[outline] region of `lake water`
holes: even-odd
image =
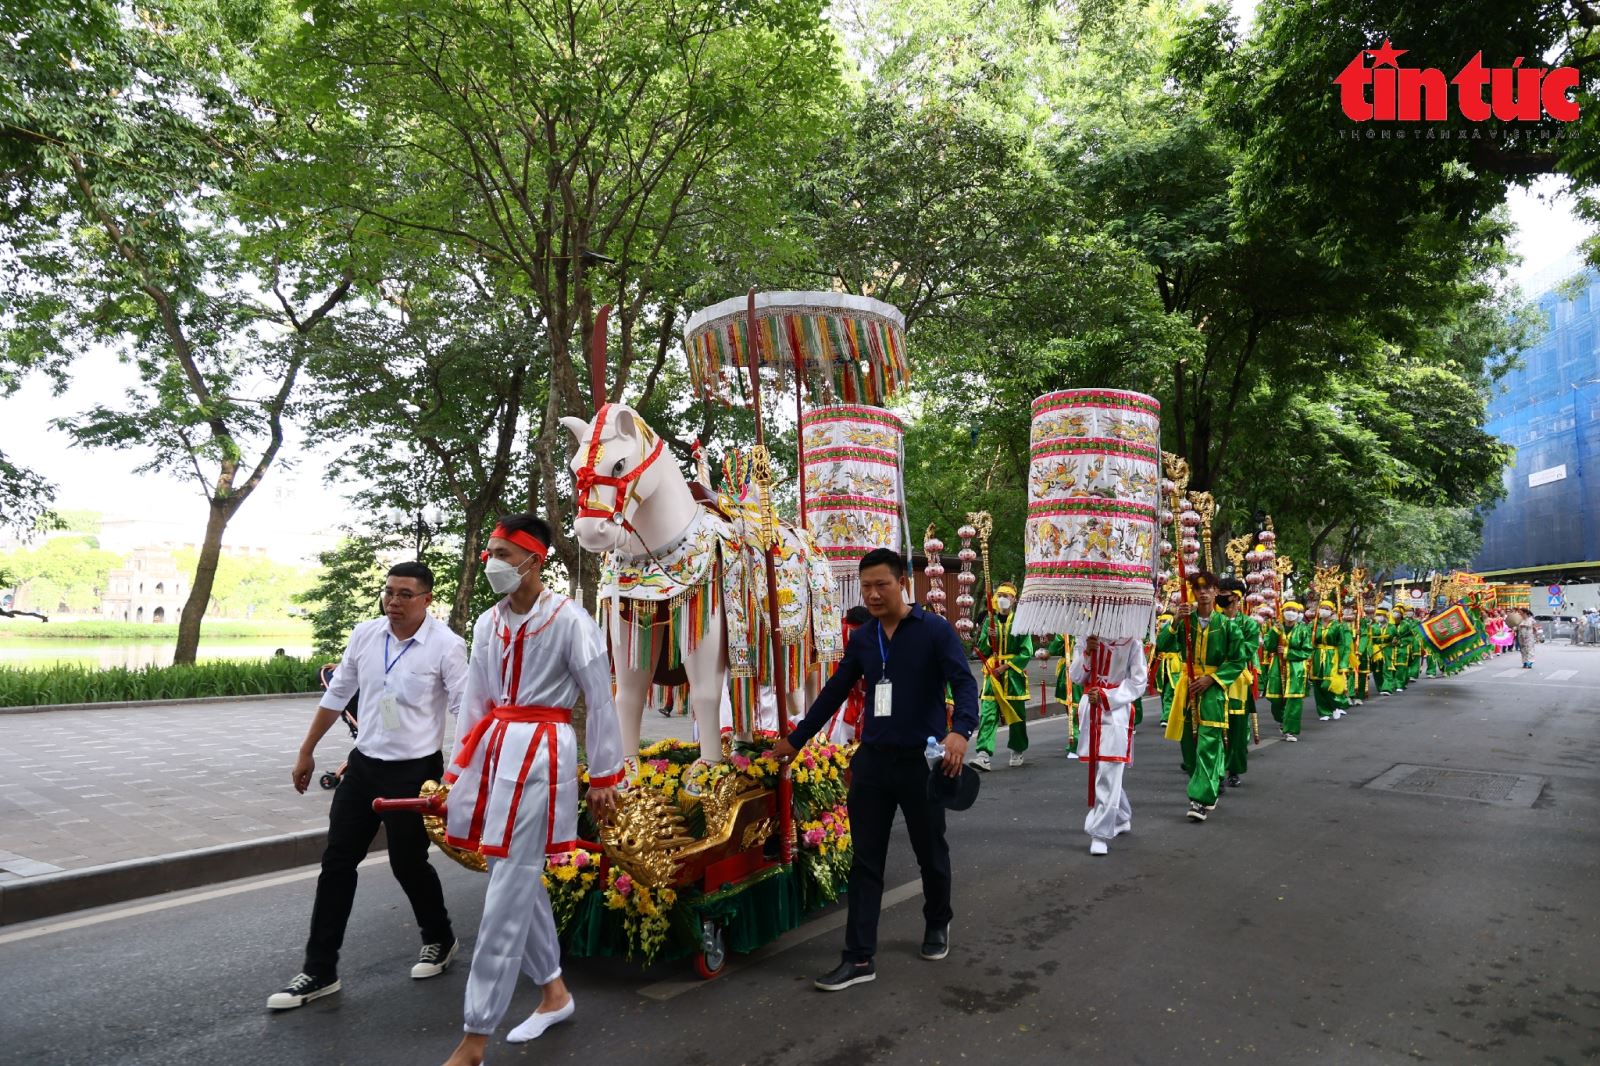
[[[50,640],[46,639],[0,639],[0,665],[19,668],[45,668],[62,662],[98,668],[164,666],[172,664],[176,640],[142,641],[86,639]],[[294,643],[291,637],[272,643],[255,638],[201,640],[196,660],[267,660],[281,647],[289,656],[311,657],[312,649],[309,643]]]

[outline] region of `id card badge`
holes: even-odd
[[[874,717],[887,718],[891,716],[892,710],[892,684],[889,680],[883,679],[874,686]]]
[[[383,726],[386,731],[393,731],[399,729],[399,722],[398,707],[396,698],[392,693],[385,691],[379,701],[379,710]]]

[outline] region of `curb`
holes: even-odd
[[[53,711],[73,711],[107,709],[152,708],[174,707],[284,699],[320,698],[322,691],[312,692],[302,692],[184,698],[161,700],[127,701],[0,707],[0,714],[43,713]]]
[[[326,829],[318,829],[104,865],[0,883],[0,927],[192,888],[319,863],[328,837]],[[381,827],[371,849],[386,850],[386,839]]]

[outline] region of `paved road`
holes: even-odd
[[[490,1063],[628,1061],[668,1065],[1058,1062],[1073,1055],[1086,1062],[1575,1063],[1600,1057],[1600,923],[1594,903],[1600,864],[1600,729],[1592,694],[1600,683],[1600,655],[1546,647],[1535,672],[1497,664],[1369,704],[1337,724],[1308,723],[1304,742],[1261,746],[1246,781],[1203,827],[1185,823],[1175,748],[1144,729],[1129,780],[1136,826],[1104,860],[1087,856],[1081,824],[1084,767],[1055,755],[1062,723],[1037,725],[1041,757],[1019,770],[997,769],[974,810],[952,818],[958,910],[949,960],[926,964],[913,955],[922,927],[914,898],[886,911],[878,982],[826,999],[808,985],[838,958],[836,918],[816,918],[772,952],[707,985],[684,980],[682,969],[575,960],[568,965],[581,1021],[522,1049],[493,1043]],[[0,932],[0,1059],[34,1066],[226,1062],[231,1065],[437,1064],[456,1040],[464,972],[417,984],[405,977],[415,943],[405,902],[381,864],[365,874],[343,968],[345,992],[292,1014],[268,1017],[263,998],[296,969],[313,884],[305,871]],[[449,901],[463,932],[476,924],[483,880],[453,866],[445,873]],[[1491,773],[1492,779],[1390,770],[1398,764]],[[897,844],[890,885],[913,881],[911,859]],[[535,1003],[525,985],[513,1004],[513,1021]],[[1398,780],[1433,795],[1368,787]],[[1448,797],[1474,789],[1495,803]]]

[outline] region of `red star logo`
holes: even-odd
[[[1394,49],[1390,40],[1386,38],[1381,49],[1370,50],[1366,53],[1374,58],[1374,68],[1386,65],[1396,69],[1398,56],[1405,54],[1408,50]]]

